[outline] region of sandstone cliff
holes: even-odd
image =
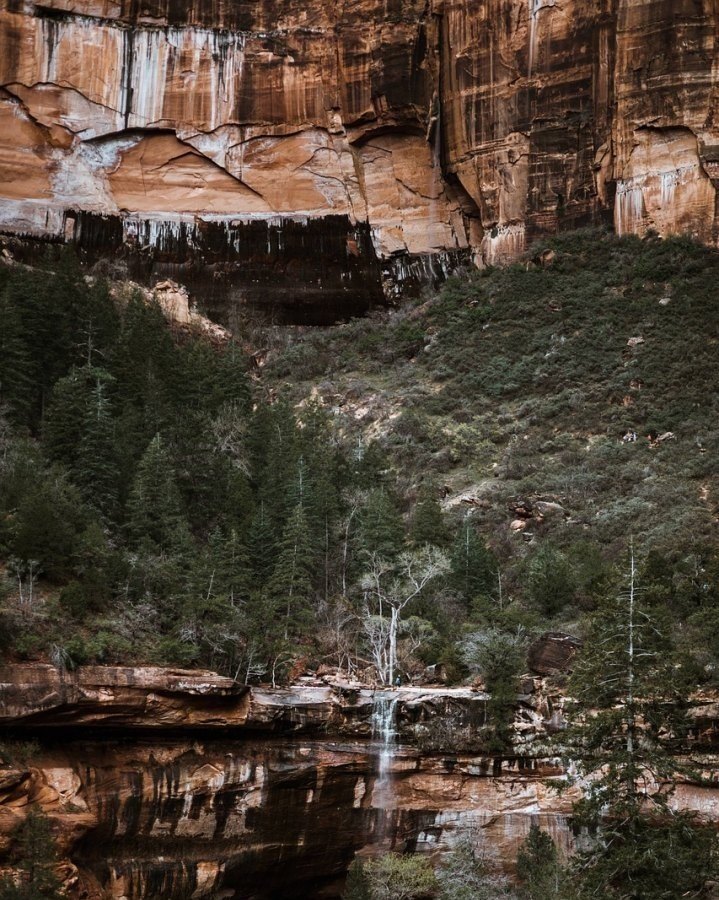
[[[612,221],[621,233],[687,232],[714,244],[717,239],[716,192],[719,164],[717,41],[719,16],[712,0],[478,0],[387,0],[231,3],[220,0],[2,0],[0,24],[0,229],[76,239],[87,253],[124,252],[145,272],[186,275],[199,265],[210,266],[213,291],[224,284],[233,300],[246,300],[269,286],[309,305],[332,293],[353,313],[408,283],[437,279],[471,254],[478,263],[511,260],[535,236],[588,222]]]
[[[405,688],[395,692],[399,743],[391,761],[391,785],[378,778],[378,748],[372,737],[373,692],[359,685],[308,680],[286,689],[245,688],[209,672],[90,667],[62,675],[50,666],[9,666],[0,673],[0,728],[15,739],[35,738],[39,745],[28,760],[0,768],[0,851],[7,849],[11,832],[33,802],[41,805],[53,823],[65,861],[64,875],[74,897],[181,900],[214,896],[248,898],[337,896],[337,888],[355,852],[371,852],[377,845],[435,853],[468,836],[502,864],[510,865],[532,821],[541,824],[565,850],[573,840],[567,821],[572,795],[558,796],[547,783],[563,776],[559,761],[548,755],[546,739],[560,721],[561,696],[540,679],[525,679],[514,726],[514,755],[493,757],[477,748],[477,734],[484,721],[485,694],[466,688]],[[719,798],[713,789],[686,783],[678,787],[675,802],[719,821]],[[714,740],[715,705],[707,699],[696,704],[697,732],[707,750]]]

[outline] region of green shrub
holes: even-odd
[[[362,862],[356,861],[351,866],[347,885],[343,896],[345,900],[428,900],[436,894],[437,882],[431,863],[426,857],[411,855],[399,855],[390,853],[375,859],[370,859]]]

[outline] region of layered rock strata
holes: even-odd
[[[380,777],[378,747],[371,735],[375,693],[361,685],[308,679],[287,689],[247,688],[209,672],[93,667],[62,674],[50,666],[11,666],[0,672],[0,721],[8,763],[0,772],[0,852],[10,848],[12,831],[34,802],[50,816],[65,862],[63,872],[72,897],[181,900],[191,897],[261,898],[337,896],[347,867],[356,853],[375,853],[379,847],[438,853],[467,836],[501,864],[510,865],[532,821],[540,824],[567,850],[573,839],[567,821],[572,794],[557,795],[548,783],[564,776],[558,761],[547,754],[547,738],[561,723],[561,696],[540,679],[526,678],[517,706],[513,755],[499,758],[480,751],[487,695],[471,689],[405,688],[393,692],[399,741],[390,763],[390,781]],[[675,802],[719,821],[719,794],[709,787],[686,784],[679,787]],[[707,697],[696,704],[697,742],[708,754],[715,745],[716,704]],[[23,741],[38,741],[31,754],[23,759]]]
[[[224,302],[252,302],[270,286],[289,304],[320,302],[323,295],[355,313],[408,281],[437,279],[472,256],[477,263],[510,261],[536,236],[591,222],[612,221],[620,233],[688,233],[713,244],[717,241],[716,191],[719,177],[717,10],[711,0],[478,0],[388,0],[228,3],[223,0],[1,0],[0,19],[0,229],[76,240],[89,254],[125,254],[133,270],[195,283]],[[209,264],[212,272],[201,284],[196,271]]]
[[[542,824],[566,847],[569,833],[566,824],[567,800],[558,801],[542,779],[557,770],[512,761],[500,768],[491,760],[467,753],[435,758],[410,749],[394,757],[391,802],[378,804],[376,759],[365,744],[305,739],[267,741],[260,738],[213,741],[145,740],[131,744],[115,741],[64,741],[60,747],[47,737],[28,770],[17,774],[17,783],[0,794],[4,840],[14,823],[21,819],[27,800],[40,804],[51,819],[80,882],[100,896],[176,900],[198,897],[266,898],[336,896],[355,852],[374,852],[379,834],[386,849],[432,851],[450,846],[460,837],[475,833],[495,859],[512,859],[532,820]]]

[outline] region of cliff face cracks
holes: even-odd
[[[711,0],[567,0],[556,2],[433,0],[371,0],[338,6],[322,0],[231,4],[221,0],[45,0],[42,5],[4,0],[0,10],[0,119],[0,229],[43,236],[83,237],[66,224],[68,211],[118,217],[128,237],[127,220],[176,224],[308,221],[336,215],[368,228],[377,260],[447,253],[482,264],[514,259],[535,236],[591,222],[612,222],[621,233],[688,232],[707,242],[716,242],[717,135],[717,13]]]

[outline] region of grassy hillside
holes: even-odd
[[[334,409],[336,426],[356,439],[376,439],[386,451],[402,494],[411,498],[420,484],[430,482],[450,515],[469,515],[487,537],[506,569],[507,587],[520,600],[526,593],[529,561],[545,546],[561,550],[582,580],[601,567],[598,560],[620,561],[632,537],[640,555],[665,571],[664,591],[694,594],[706,590],[714,564],[718,521],[719,375],[716,364],[719,333],[719,254],[683,239],[641,241],[590,231],[563,236],[535,248],[524,263],[453,279],[441,293],[413,306],[337,328],[274,336],[274,349],[262,374],[262,384],[288,392],[296,402],[317,394]],[[520,529],[517,507],[531,514]],[[566,619],[577,609],[564,609]]]
[[[685,240],[623,239],[597,232],[579,232],[548,242],[509,269],[467,273],[413,304],[327,329],[263,328],[252,322],[239,338],[265,362],[248,380],[249,359],[238,343],[211,346],[201,334],[175,333],[148,299],[86,278],[71,259],[48,259],[52,274],[13,267],[0,271],[2,446],[0,462],[0,543],[5,653],[11,658],[56,658],[63,666],[89,662],[155,662],[215,667],[234,675],[270,677],[288,671],[295,659],[367,667],[372,654],[368,629],[378,618],[367,585],[378,557],[384,559],[386,588],[394,590],[429,543],[436,548],[434,578],[406,614],[412,621],[402,636],[405,667],[443,660],[459,678],[478,665],[467,649],[467,635],[499,629],[499,645],[521,627],[531,632],[553,627],[582,633],[585,619],[620,583],[633,541],[646,600],[669,618],[678,641],[711,672],[719,657],[717,517],[719,254]]]
[[[545,266],[530,263],[455,278],[437,295],[416,306],[335,328],[285,335],[285,345],[275,350],[262,374],[262,383],[289,393],[295,401],[318,394],[334,408],[341,428],[378,440],[388,452],[399,479],[408,487],[429,479],[451,488],[446,506],[463,493],[484,501],[475,514],[493,528],[507,523],[507,507],[513,499],[549,495],[562,501],[570,520],[552,528],[559,538],[587,528],[602,545],[625,540],[630,533],[649,546],[670,549],[680,539],[712,539],[717,511],[716,455],[719,445],[717,348],[719,343],[719,254],[683,240],[642,242],[589,232],[548,241],[549,261]],[[636,431],[637,442],[622,442],[623,435]],[[655,444],[651,439],[669,432],[674,436]]]

